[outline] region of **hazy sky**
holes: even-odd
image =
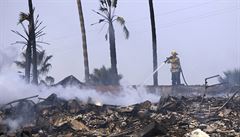
[[[240,0],[154,0],[154,5],[157,34],[158,58],[158,64],[162,63],[172,50],[176,50],[179,54],[185,76],[189,84],[203,84],[206,77],[218,74],[222,75],[222,72],[229,69],[240,68]],[[52,54],[54,57],[51,62],[53,67],[50,74],[58,81],[69,75],[73,75],[83,81],[84,77],[84,73],[81,36],[79,19],[76,0],[33,0],[33,4],[36,9],[35,15],[39,14],[41,19],[47,27],[44,31],[48,34],[41,38],[52,45],[41,45],[46,49],[48,54]],[[124,76],[123,81],[126,84],[139,84],[144,81],[146,77],[151,74],[152,68],[152,54],[151,31],[148,0],[119,0],[116,14],[124,17],[128,28],[130,32],[130,40],[125,40],[121,29],[118,24],[115,24],[118,67],[120,73]],[[91,26],[90,24],[97,22],[100,17],[91,11],[99,8],[99,0],[82,0],[86,28],[90,70],[92,72],[94,68],[99,68],[103,65],[110,67],[110,60],[109,45],[104,36],[106,32],[106,27],[101,30],[102,25]],[[20,12],[28,12],[27,0],[0,0],[0,14],[1,18],[0,25],[0,46],[5,47],[12,46],[9,44],[21,39],[9,30],[17,30],[21,31],[21,26],[17,24],[18,17]],[[171,80],[169,68],[169,65],[165,65],[159,72],[159,84],[170,84]],[[148,83],[152,83],[152,78]]]

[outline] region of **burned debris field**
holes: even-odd
[[[240,0],[49,0],[0,0],[0,42],[0,137],[240,137],[240,17]]]
[[[143,137],[191,137],[200,133],[192,132],[195,130],[204,132],[212,137],[236,137],[240,136],[240,97],[238,94],[240,88],[236,88],[231,96],[219,97],[207,97],[197,96],[191,97],[169,96],[163,97],[156,103],[152,103],[148,101],[136,104],[125,106],[108,105],[97,102],[93,102],[90,98],[87,103],[77,99],[66,100],[60,98],[55,94],[53,94],[44,99],[39,97],[38,100],[35,104],[32,100],[37,98],[37,96],[16,100],[7,104],[2,105],[0,113],[0,133],[1,137],[8,136],[23,136],[28,137],[56,136],[60,137],[83,136],[108,136],[117,137],[122,136]]]

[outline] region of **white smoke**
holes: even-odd
[[[27,85],[22,81],[18,75],[16,70],[12,68],[13,63],[17,58],[18,52],[17,54],[17,49],[13,47],[8,47],[4,48],[0,48],[0,96],[1,94],[0,100],[0,104],[6,103],[12,100],[14,100],[20,98],[25,97],[31,94],[34,94],[35,91],[32,85]]]
[[[126,87],[122,89],[124,90],[117,92],[119,93],[102,92],[89,89],[79,89],[76,87],[69,87],[65,88],[59,87],[55,87],[57,88],[52,88],[48,89],[48,93],[45,93],[47,92],[40,94],[43,95],[44,93],[44,96],[51,94],[49,93],[54,93],[58,95],[58,97],[60,97],[69,100],[67,99],[72,99],[77,98],[81,100],[82,101],[87,102],[89,98],[89,97],[95,101],[98,101],[104,104],[119,105],[120,105],[124,106],[139,103],[148,100],[152,102],[156,102],[159,100],[160,96],[153,94],[147,93],[147,91],[143,88],[137,90],[133,88],[128,88]]]
[[[12,47],[8,47],[6,48],[0,48],[0,72],[4,70],[4,69],[8,69],[11,65],[14,60],[15,60],[17,56],[17,52],[16,48]]]
[[[0,100],[0,104],[6,103],[13,100],[27,97],[37,95],[39,95],[39,97],[45,98],[52,94],[53,93],[57,94],[58,97],[63,98],[67,100],[72,99],[76,99],[76,98],[84,102],[87,102],[89,98],[93,99],[95,101],[99,101],[103,103],[103,104],[120,105],[129,105],[142,102],[148,100],[153,102],[157,102],[159,100],[159,96],[154,94],[147,93],[147,91],[143,88],[137,90],[133,88],[123,88],[123,90],[118,93],[101,92],[93,89],[80,89],[76,87],[68,87],[64,88],[60,86],[56,87],[49,88],[43,87],[38,87],[30,85],[26,85],[23,81],[18,78],[12,79],[10,79],[15,77],[6,78],[2,78],[2,76],[0,76],[0,94],[1,92]]]
[[[16,59],[17,55],[17,50],[11,47],[11,48],[0,49],[0,104],[4,104],[14,100],[23,98],[36,95],[39,95],[39,97],[45,98],[54,93],[59,97],[66,99],[73,99],[77,98],[83,101],[87,102],[89,98],[92,98],[93,100],[102,102],[103,104],[122,105],[128,105],[138,103],[147,100],[154,102],[156,102],[159,100],[159,96],[147,93],[144,88],[137,90],[133,88],[125,88],[117,94],[110,93],[106,93],[98,92],[92,89],[80,89],[76,87],[66,87],[68,88],[58,87],[49,88],[43,87],[38,87],[31,85],[26,84],[18,75],[16,69],[10,69]]]
[[[17,119],[7,119],[3,121],[3,124],[7,124],[10,129],[10,133],[11,132],[13,131],[13,132],[17,130],[20,126],[23,121],[23,120],[21,117]]]

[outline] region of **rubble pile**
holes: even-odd
[[[47,98],[35,103],[28,98],[14,101],[2,106],[0,112],[0,136],[26,136],[40,137],[49,136],[67,137],[76,136],[106,136],[115,137],[119,136],[146,137],[153,136],[164,137],[183,137],[192,136],[201,132],[212,137],[240,137],[240,97],[236,96],[229,101],[229,98],[219,97],[204,98],[200,97],[176,97],[170,96],[163,98],[162,97],[158,103],[151,103],[149,100],[142,103],[128,106],[124,106],[102,105],[98,103],[84,103],[77,99],[71,100],[64,100],[53,94]]]

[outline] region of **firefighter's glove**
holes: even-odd
[[[166,60],[163,62],[166,63],[172,58],[170,57],[166,57]]]

